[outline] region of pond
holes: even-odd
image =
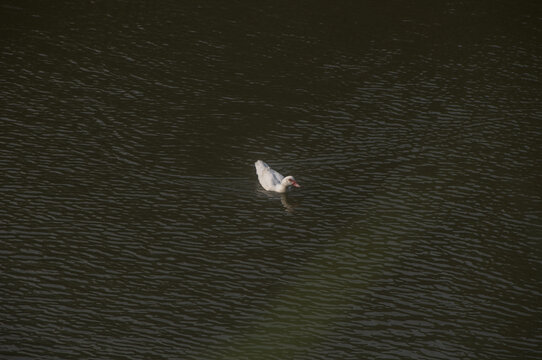
[[[537,359],[542,356],[540,331],[542,206],[541,175],[542,112],[540,82],[542,28],[535,1],[407,2],[389,0],[377,3],[309,1],[258,4],[251,2],[68,1],[55,3],[8,1],[2,5],[1,93],[2,97],[0,234],[2,303],[0,350],[3,358],[84,359],[108,358],[231,359]],[[266,193],[259,184],[253,164],[260,159],[284,175],[293,175],[302,187],[285,194]]]

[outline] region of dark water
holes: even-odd
[[[1,96],[0,167],[2,172],[0,219],[1,287],[0,356],[5,359],[59,359],[136,358],[168,359],[541,359],[542,205],[541,171],[542,115],[540,73],[542,66],[542,18],[538,1],[389,1],[377,2],[279,1],[257,6],[249,1],[162,2],[150,1],[78,1],[62,2],[2,1],[1,10]],[[303,189],[282,196],[261,191],[252,163],[259,159],[299,181]]]

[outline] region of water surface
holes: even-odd
[[[6,1],[2,6],[0,165],[3,173],[0,239],[2,296],[0,351],[3,358],[342,359],[540,359],[541,219],[540,155],[542,107],[540,98],[541,24],[536,1],[482,1],[475,4],[387,1],[382,3],[280,2],[259,7],[247,1],[190,3],[141,1],[37,3]],[[282,196],[261,191],[252,163],[260,158],[285,175],[294,175],[303,188]]]

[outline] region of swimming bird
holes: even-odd
[[[276,171],[270,168],[268,164],[260,160],[255,162],[256,172],[258,176],[258,180],[263,188],[268,191],[273,191],[281,193],[285,193],[289,188],[291,186],[300,187],[293,176],[287,176],[285,177]]]

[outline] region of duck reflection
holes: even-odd
[[[299,201],[293,200],[294,199],[287,197],[289,196],[285,194],[281,194],[281,202],[287,212],[293,213],[295,210],[295,208],[299,205]]]
[[[290,213],[294,212],[296,207],[300,206],[300,201],[294,197],[287,195],[287,193],[280,194],[263,190],[264,189],[258,189],[257,192],[263,196],[264,196],[271,200],[276,201],[280,198],[281,203],[285,210]]]

